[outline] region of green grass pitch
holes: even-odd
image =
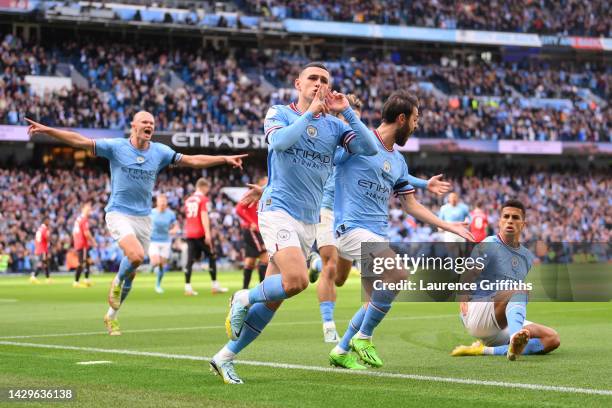
[[[456,345],[473,341],[462,329],[456,303],[397,303],[378,329],[374,339],[386,366],[363,375],[328,368],[327,355],[331,347],[323,342],[315,287],[286,302],[261,337],[241,354],[237,370],[246,382],[244,386],[227,386],[209,372],[205,358],[213,355],[227,340],[223,327],[229,295],[211,295],[209,277],[204,273],[194,274],[194,286],[201,296],[185,297],[182,292],[182,274],[169,272],[165,279],[166,294],[158,295],[153,291],[154,277],[143,273],[136,278],[131,295],[119,314],[123,336],[111,337],[105,334],[102,318],[107,308],[106,297],[111,275],[94,276],[95,287],[87,289],[72,289],[70,277],[57,277],[52,285],[30,285],[25,277],[0,277],[0,388],[70,388],[76,391],[76,401],[51,406],[148,406],[282,407],[435,406],[541,407],[552,406],[612,406],[612,303],[531,303],[528,308],[528,319],[551,326],[561,334],[561,347],[550,355],[524,357],[513,363],[502,357],[451,358],[448,353]],[[360,303],[359,280],[353,277],[339,292],[336,314],[339,331],[343,332],[348,320]],[[234,290],[239,289],[241,274],[222,273],[219,280]],[[109,364],[81,365],[77,362],[108,360]],[[49,406],[46,401],[26,406]],[[0,406],[17,406],[1,400]],[[466,384],[461,380],[477,380]]]

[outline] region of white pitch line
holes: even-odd
[[[36,338],[63,337],[97,335],[106,335],[108,331],[93,331],[91,332],[54,333],[50,334],[20,335],[12,336],[1,336],[0,340],[10,340]],[[181,331],[200,330],[212,330],[225,329],[225,326],[221,325],[217,325],[213,326],[204,326],[186,327],[164,328],[139,329],[127,330],[122,330],[122,333],[138,333],[161,332]],[[385,318],[385,321],[392,320],[417,320],[440,319],[453,317],[457,317],[459,314],[447,314],[445,315],[415,316],[402,316]],[[268,326],[313,325],[322,323],[318,319],[317,321],[287,322],[272,323]]]
[[[595,395],[612,396],[612,390],[605,390],[586,388],[521,383],[446,377],[394,373],[375,371],[344,370],[317,366],[240,360],[235,361],[240,364],[259,367],[268,367],[278,369],[298,370],[339,374],[410,380],[449,383],[498,387],[514,389],[525,389],[539,391],[547,391],[565,393],[571,393]],[[108,349],[59,345],[52,345],[32,343],[22,343],[6,341],[0,341],[0,345],[65,350],[69,350],[102,353],[152,357],[181,360],[202,361],[210,361],[210,357],[175,354],[119,349]]]
[[[78,365],[93,365],[106,364],[110,364],[113,362],[106,360],[101,360],[97,361],[85,361],[75,363]]]

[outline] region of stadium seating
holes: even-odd
[[[20,39],[7,34],[1,46],[0,124],[25,124],[23,117],[28,114],[50,125],[119,129],[124,129],[134,112],[144,109],[154,112],[159,130],[226,132],[238,130],[261,133],[263,116],[270,105],[290,102],[295,96],[291,81],[305,60],[285,55],[279,52],[265,53],[254,50],[227,50],[223,52],[192,51],[186,47],[170,51],[154,46],[136,49],[128,44],[106,43],[100,39],[62,44],[24,46]],[[345,61],[329,61],[335,86],[342,91],[354,93],[367,103],[363,121],[372,126],[378,123],[381,101],[396,88],[410,88],[419,94],[423,119],[416,136],[445,138],[598,141],[611,141],[612,135],[608,125],[612,116],[611,107],[605,102],[610,99],[609,68],[604,66],[549,65],[539,62],[520,64],[475,62],[464,66],[444,56],[439,64],[417,55],[407,62],[400,54],[393,54],[387,59],[379,60],[376,55]],[[53,75],[59,63],[71,63],[88,82],[89,88],[74,87],[27,98],[33,91],[24,77],[28,75]],[[279,88],[273,92],[266,89]]]
[[[520,32],[546,33],[555,34],[562,33],[584,36],[611,36],[612,28],[609,17],[608,2],[599,0],[586,2],[578,0],[548,1],[542,0],[523,0],[519,1],[503,0],[492,2],[469,0],[456,1],[450,0],[440,0],[408,1],[394,0],[373,3],[366,0],[335,0],[322,3],[313,1],[261,0],[239,0],[245,13],[259,15],[269,19],[297,18],[301,19],[339,21],[359,23],[374,23],[392,25],[403,25],[438,28],[450,28]]]
[[[101,169],[77,170],[21,170],[0,168],[0,255],[9,254],[8,271],[21,272],[32,268],[33,240],[43,210],[51,216],[51,250],[56,265],[64,265],[67,252],[71,247],[71,233],[73,224],[80,211],[80,203],[89,201],[93,203],[90,227],[99,246],[91,252],[99,269],[112,270],[116,267],[118,249],[105,228],[103,208],[107,200],[109,176]],[[525,240],[541,239],[546,241],[595,242],[608,242],[610,238],[609,216],[606,212],[608,200],[608,182],[606,173],[580,172],[579,176],[568,177],[566,172],[543,172],[508,168],[494,176],[473,175],[464,177],[457,169],[449,169],[449,174],[463,201],[471,208],[479,201],[484,202],[491,226],[497,224],[498,205],[509,197],[518,197],[528,203],[528,225],[525,232]],[[210,216],[216,233],[217,254],[221,254],[221,262],[238,266],[241,259],[240,250],[243,244],[233,202],[219,191],[226,185],[242,185],[261,176],[265,171],[257,161],[248,161],[250,176],[222,168],[208,170],[207,174],[214,181],[210,195],[213,206]],[[182,201],[193,189],[193,184],[199,175],[194,171],[179,171],[175,169],[163,172],[160,176],[157,189],[167,194],[169,205],[177,214],[178,222],[182,225]],[[390,238],[394,241],[424,241],[436,239],[435,231],[429,227],[404,216],[396,200],[392,205]],[[419,192],[419,200],[434,211],[438,210],[443,201],[423,192]],[[580,209],[567,203],[582,202]],[[49,203],[44,208],[39,203]]]

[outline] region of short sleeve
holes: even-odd
[[[171,214],[170,221],[171,219],[170,224],[172,224],[176,223],[177,220],[176,215],[172,210]]]
[[[158,148],[159,153],[161,156],[160,164],[158,170],[161,170],[167,166],[171,164],[175,164],[182,158],[182,154],[176,152],[168,146],[163,144],[155,144]]]
[[[115,139],[105,138],[103,139],[94,140],[94,153],[96,156],[105,158],[110,160],[112,158],[114,149],[117,143],[116,140],[122,140],[119,138]]]
[[[393,188],[394,194],[397,196],[405,195],[409,194],[413,194],[415,191],[414,187],[410,184],[409,179],[408,167],[404,159],[402,157],[401,162],[402,167],[400,175],[397,180]]]
[[[269,143],[270,137],[273,133],[280,129],[289,125],[289,124],[280,106],[276,105],[269,108],[264,121],[264,131],[266,142]]]

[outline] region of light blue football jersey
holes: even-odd
[[[278,105],[271,107],[267,113],[264,128],[266,139],[270,143],[268,155],[268,183],[264,190],[259,207],[260,212],[276,210],[283,210],[296,219],[309,224],[319,223],[324,184],[332,172],[334,154],[338,145],[350,150],[349,144],[354,140],[358,141],[362,138],[372,138],[367,129],[360,121],[363,130],[358,130],[360,136],[349,126],[332,115],[321,115],[313,116],[308,112],[303,115],[292,102],[290,106]],[[304,129],[296,138],[296,142],[282,148],[275,149],[270,138],[279,136],[282,129],[291,125],[298,120]],[[374,142],[366,140],[371,146]],[[372,148],[370,154],[375,153]]]
[[[470,218],[469,209],[465,203],[459,203],[455,206],[453,206],[448,203],[441,206],[438,217],[443,221],[452,222],[462,222]]]
[[[176,217],[175,213],[171,210],[167,208],[161,213],[156,207],[151,212],[152,226],[152,230],[151,241],[161,243],[167,243],[171,242],[169,231],[171,227],[176,221]]]
[[[531,251],[520,244],[518,248],[514,248],[504,243],[498,234],[493,236],[489,236],[479,243],[473,250],[470,256],[474,259],[479,256],[484,264],[484,268],[478,277],[476,281],[478,288],[472,295],[476,298],[488,298],[495,294],[497,291],[481,289],[481,282],[486,280],[492,283],[507,280],[518,282],[524,282],[528,273],[532,267],[535,257]]]
[[[336,163],[334,213],[334,229],[339,234],[343,234],[355,228],[362,228],[386,238],[388,232],[389,202],[391,194],[400,195],[414,193],[414,188],[410,183],[407,163],[401,153],[395,149],[389,150],[384,146],[375,130],[378,153],[373,156],[343,155]]]
[[[145,150],[138,150],[130,143],[129,139],[119,138],[94,140],[94,154],[109,160],[111,173],[111,193],[109,201],[105,209],[106,212],[116,211],[124,214],[138,216],[147,216],[151,213],[152,194],[157,174],[165,167],[180,160],[182,155],[166,145],[160,143],[150,142],[149,148]]]
[[[323,196],[322,200],[321,207],[326,209],[333,210],[334,203],[335,189],[335,166],[334,166],[330,175],[325,183],[323,191]]]

